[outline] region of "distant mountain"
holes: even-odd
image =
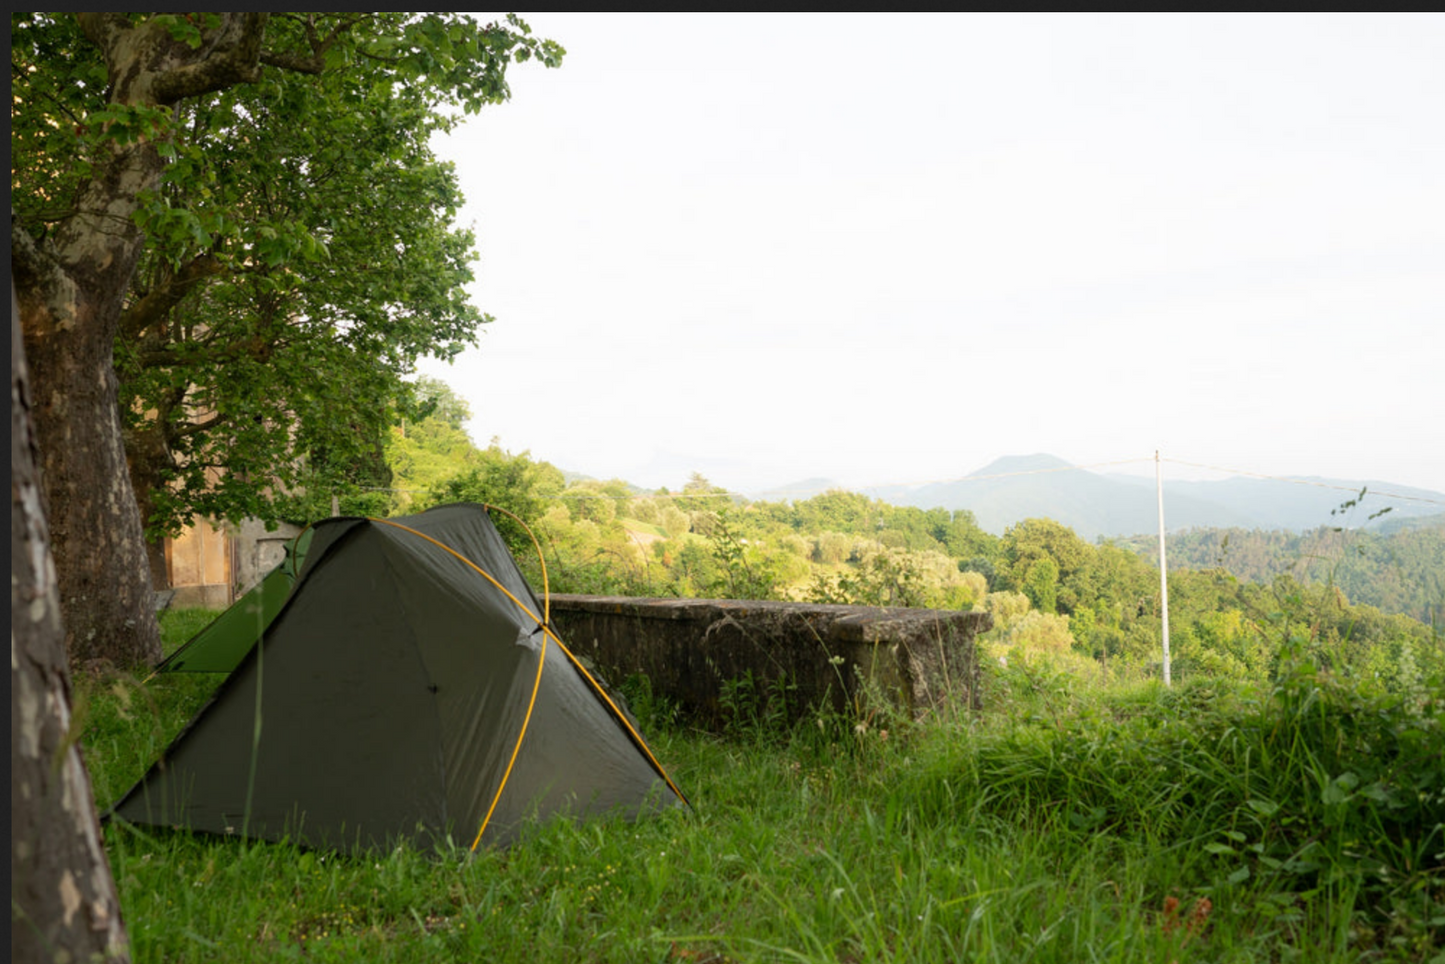
[[[1157,529],[1157,503],[1153,489],[1072,467],[1070,463],[1048,454],[1003,457],[959,480],[916,487],[871,490],[867,493],[897,504],[928,508],[969,509],[984,530],[1001,534],[1008,526],[1030,517],[1048,517],[1067,525],[1089,542],[1099,537],[1149,532]],[[1232,510],[1171,489],[1166,492],[1166,524],[1171,528],[1210,525],[1250,525],[1248,518]]]
[[[1408,516],[1396,518],[1393,514],[1370,524],[1368,528],[1382,535],[1392,535],[1400,532],[1415,531],[1432,528],[1445,529],[1445,512],[1432,515]]]
[[[893,505],[972,510],[981,527],[996,534],[1028,517],[1048,517],[1068,525],[1084,540],[1156,532],[1158,511],[1154,481],[1144,477],[1100,474],[1080,469],[1050,454],[1003,457],[959,480],[915,486],[877,486],[858,490]],[[1169,480],[1166,467],[1163,496],[1166,527],[1171,530],[1207,527],[1302,531],[1322,526],[1361,527],[1399,526],[1411,518],[1440,513],[1445,494],[1378,481],[1352,481],[1312,477],[1300,480],[1309,484],[1241,477],[1212,481]],[[824,479],[811,479],[756,498],[800,501],[837,486]],[[1383,498],[1378,492],[1432,499],[1433,503]],[[1340,509],[1348,500],[1358,503],[1349,509]],[[1388,512],[1373,519],[1369,517],[1388,508]]]
[[[1165,476],[1166,519],[1170,528],[1175,528],[1168,512],[1176,494],[1204,500],[1231,509],[1249,520],[1246,527],[1303,531],[1322,526],[1375,529],[1386,523],[1441,513],[1445,494],[1376,480],[1346,480],[1309,476],[1293,482],[1237,476],[1221,480],[1201,481],[1170,480]],[[1109,476],[1127,483],[1154,491],[1153,481],[1137,477]],[[1436,500],[1432,503],[1387,498],[1382,493]],[[1204,525],[1227,527],[1212,520]]]
[[[791,502],[804,501],[825,492],[846,487],[830,479],[815,477],[797,482],[750,494],[748,498],[755,501],[778,502],[787,501]]]
[[[564,484],[571,485],[578,482],[597,481],[594,476],[585,473],[563,469],[559,469],[563,476]]]

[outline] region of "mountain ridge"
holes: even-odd
[[[1084,539],[1123,537],[1158,531],[1158,505],[1153,480],[1138,476],[1094,473],[1047,453],[1003,456],[956,480],[915,485],[880,485],[849,489],[895,505],[972,511],[982,529],[997,534],[1028,517],[1048,517],[1069,526]],[[1298,532],[1322,526],[1361,528],[1445,512],[1445,493],[1377,480],[1346,480],[1315,476],[1281,479],[1235,476],[1218,480],[1163,480],[1165,527],[1171,531],[1199,528],[1277,529]],[[814,478],[748,496],[762,501],[801,500],[841,486],[824,479]]]

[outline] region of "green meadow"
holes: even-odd
[[[153,962],[328,961],[844,962],[1371,961],[1445,962],[1445,703],[1438,679],[1403,696],[1336,679],[1304,657],[1286,660],[1267,686],[1193,678],[1168,690],[1153,681],[1100,686],[1041,662],[1006,667],[989,660],[982,713],[921,720],[823,715],[786,729],[741,707],[728,733],[697,733],[638,679],[625,686],[654,751],[694,804],[641,822],[553,820],[505,852],[399,848],[358,857],[258,842],[108,824],[104,834],[136,960]],[[218,678],[175,675],[144,681],[126,677],[75,681],[83,744],[100,807],[122,795],[208,697]],[[164,617],[170,647],[185,639],[211,614],[181,611]]]

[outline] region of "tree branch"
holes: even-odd
[[[134,362],[143,369],[202,364],[221,365],[244,358],[267,363],[276,353],[290,345],[289,341],[279,336],[267,338],[255,333],[247,337],[223,340],[220,332],[209,332],[188,341],[191,350],[181,354],[173,348],[154,349],[136,352]],[[205,362],[197,348],[205,349]]]
[[[22,226],[12,210],[12,276],[17,289],[23,290],[35,287],[38,280],[56,271],[57,267],[52,259],[46,257],[30,233]]]
[[[83,33],[103,51],[109,51],[113,38],[125,31],[132,29],[131,23],[123,13],[115,12],[82,12],[75,15]]]
[[[362,17],[340,20],[324,40],[317,34],[314,16],[309,15],[302,21],[311,53],[309,57],[278,51],[262,51],[261,62],[265,65],[307,74],[321,74],[325,69],[325,55],[341,35],[366,18]]]
[[[190,356],[183,357],[177,352],[167,349],[137,352],[134,360],[140,369],[150,369],[176,366],[190,360]]]
[[[70,304],[74,296],[75,282],[53,255],[47,246],[40,243],[23,227],[12,211],[12,245],[11,256],[12,278],[21,311],[22,331],[30,338],[44,323],[69,321],[63,306]],[[54,317],[57,311],[63,312],[61,318]]]
[[[217,413],[204,420],[198,422],[176,423],[173,434],[175,438],[188,438],[208,431],[229,420],[229,417]]]
[[[169,105],[183,99],[225,89],[240,83],[250,83],[259,80],[261,73],[261,50],[269,13],[250,12],[239,17],[234,14],[225,15],[219,32],[208,51],[197,62],[166,70],[157,77],[152,89],[157,103]]]
[[[324,62],[321,58],[314,55],[310,57],[302,57],[292,53],[276,52],[263,52],[260,56],[260,62],[265,65],[299,73],[317,75],[323,72]]]
[[[222,262],[211,253],[207,252],[193,259],[134,304],[121,315],[120,332],[123,337],[135,338],[162,319],[196,287],[207,279],[221,273],[224,269]]]

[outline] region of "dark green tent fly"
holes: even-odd
[[[232,671],[213,697],[144,777],[106,815],[130,822],[296,842],[341,850],[388,848],[405,838],[425,847],[447,838],[470,846],[509,845],[533,818],[619,812],[627,818],[686,802],[629,719],[556,635],[483,506],[457,503],[399,519],[336,518],[315,525],[292,574],[284,566],[170,659],[170,668]]]

